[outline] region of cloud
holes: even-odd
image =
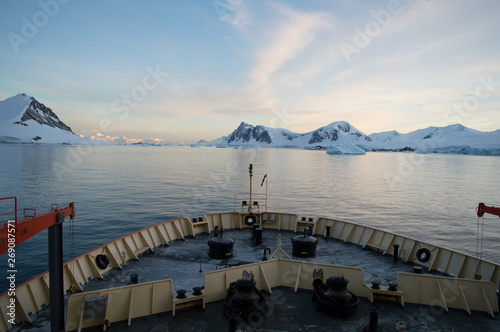
[[[267,27],[267,37],[263,43],[258,45],[258,49],[255,53],[255,64],[249,75],[253,86],[265,90],[272,88],[274,76],[279,70],[284,68],[289,62],[299,57],[315,40],[318,34],[327,30],[332,30],[334,27],[327,15],[320,13],[308,13],[296,11],[287,6],[280,4],[274,4],[273,8],[281,14],[281,21],[275,26]]]
[[[212,4],[216,11],[221,21],[227,22],[231,24],[236,27],[240,27],[249,24],[250,20],[248,16],[248,11],[245,2],[242,0],[229,0],[225,2],[219,0],[215,0]]]

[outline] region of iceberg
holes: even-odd
[[[354,145],[346,143],[340,143],[336,144],[332,144],[327,150],[326,153],[332,155],[365,155],[366,153],[364,150]]]

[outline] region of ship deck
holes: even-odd
[[[83,286],[84,292],[89,292],[131,285],[131,276],[137,275],[139,284],[170,278],[173,282],[173,291],[183,289],[189,292],[195,287],[204,285],[206,272],[218,271],[262,261],[264,254],[264,248],[269,247],[274,256],[267,254],[267,258],[271,260],[276,259],[279,252],[282,259],[289,259],[285,253],[277,251],[279,239],[281,234],[281,248],[295,260],[348,267],[358,267],[363,269],[364,283],[368,284],[377,279],[384,285],[397,280],[397,272],[413,273],[416,264],[412,262],[403,263],[400,258],[396,263],[391,255],[381,255],[379,251],[371,249],[364,249],[359,245],[318,236],[317,255],[313,258],[298,258],[292,256],[292,244],[290,237],[297,236],[294,232],[263,229],[263,245],[254,246],[251,241],[252,229],[227,230],[223,236],[234,239],[234,258],[222,260],[209,258],[207,241],[212,237],[207,234],[200,234],[180,240],[171,241],[168,246],[161,246],[141,255],[137,261],[130,261],[121,269],[114,269],[105,273],[102,280],[96,279]],[[270,331],[332,331],[359,331],[369,324],[369,307],[371,303],[367,297],[361,297],[357,313],[347,318],[334,318],[317,311],[317,302],[313,300],[313,291],[308,289],[280,286],[272,288],[272,292],[262,291],[272,309],[248,326],[247,330]],[[407,322],[407,331],[489,331],[500,330],[500,323],[497,316],[493,318],[486,312],[472,311],[470,316],[465,310],[449,308],[445,310],[440,306],[430,306],[394,301],[394,297],[380,298],[375,302],[382,307],[379,310],[379,327],[386,331],[396,330],[397,322]],[[224,304],[222,300],[206,303],[205,310],[198,306],[177,310],[175,316],[169,312],[131,319],[129,327],[128,321],[112,322],[106,331],[228,331],[229,321],[224,315]],[[50,306],[32,317],[33,323],[14,327],[11,331],[50,331],[49,314]],[[83,329],[83,331],[103,331],[103,325]],[[250,265],[250,271],[256,265]],[[423,273],[429,273],[425,267]]]
[[[359,246],[333,239],[318,238],[315,257],[307,258],[292,256],[292,245],[291,238],[301,234],[289,232],[282,232],[271,229],[264,229],[262,245],[254,246],[251,241],[252,230],[247,228],[242,230],[229,230],[223,233],[223,237],[235,239],[233,254],[233,258],[221,260],[210,258],[209,254],[208,240],[213,236],[206,234],[200,234],[195,237],[188,237],[184,240],[171,241],[169,246],[157,247],[154,252],[141,255],[140,260],[126,266],[121,270],[113,270],[109,272],[104,280],[95,279],[83,288],[87,291],[122,286],[130,283],[130,274],[138,274],[139,282],[145,282],[169,278],[174,281],[174,289],[185,289],[189,291],[194,287],[203,285],[205,272],[262,261],[264,253],[264,248],[268,247],[273,255],[278,247],[279,234],[282,234],[281,247],[292,259],[302,261],[363,268],[365,282],[369,283],[373,280],[378,279],[385,285],[396,280],[397,272],[413,272],[414,263],[402,264],[395,263],[390,255],[381,256],[379,252],[369,249],[363,249]],[[286,255],[281,252],[281,258],[287,259]],[[200,257],[202,274],[200,273]],[[268,258],[272,255],[265,254]],[[273,258],[277,258],[277,252]]]

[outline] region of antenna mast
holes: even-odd
[[[250,164],[249,169],[250,187],[250,194],[248,208],[248,212],[252,213],[252,186],[253,168],[253,164]]]

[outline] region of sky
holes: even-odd
[[[443,126],[459,123],[476,130],[493,131],[500,127],[500,0],[454,0],[432,1],[419,0],[355,1],[294,0],[288,1],[247,0],[183,1],[96,1],[41,0],[37,1],[0,1],[0,101],[22,92],[32,96],[52,109],[73,131],[88,136],[96,133],[133,138],[154,138],[190,143],[203,139],[212,140],[231,133],[242,122],[306,133],[336,121],[346,121],[366,134],[394,130],[404,133],[430,126]]]

